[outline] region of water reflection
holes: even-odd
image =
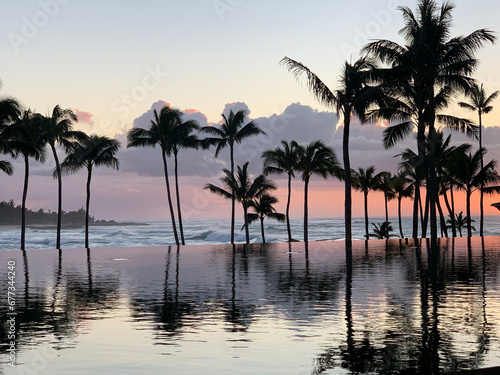
[[[125,374],[143,373],[139,370],[146,362],[152,374],[168,371],[178,374],[199,373],[200,368],[209,373],[274,373],[278,374],[305,373],[443,374],[460,369],[500,365],[500,284],[498,274],[500,262],[500,243],[498,238],[471,239],[441,239],[438,251],[433,251],[425,239],[416,246],[401,240],[361,241],[353,243],[352,252],[346,252],[341,242],[264,244],[199,247],[167,247],[132,249],[95,249],[19,252],[1,252],[2,259],[16,259],[18,266],[18,289],[16,330],[19,365],[29,365],[29,351],[46,343],[62,354],[71,353],[80,365],[83,358],[95,358],[105,368],[110,358],[102,356],[99,350],[111,351]],[[52,358],[47,374],[66,371],[75,374],[90,373],[73,361]],[[114,345],[108,334],[97,330],[99,320],[118,329],[121,353],[114,353],[109,347]],[[0,367],[7,363],[7,345],[0,346]],[[7,325],[1,324],[0,342],[7,342]],[[140,366],[132,354],[135,350],[141,350]],[[0,312],[4,323],[7,311],[3,302]],[[6,270],[1,270],[0,275],[5,280]],[[93,346],[82,345],[87,341],[93,342]],[[139,349],[136,337],[142,340]]]

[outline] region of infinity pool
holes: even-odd
[[[430,257],[423,242],[420,250],[399,240],[354,242],[352,262],[347,262],[343,242],[313,242],[305,253],[304,243],[202,246],[49,250],[0,252],[1,299],[0,364],[2,374],[117,374],[441,374],[462,369],[500,366],[500,237],[479,239],[441,239],[439,255]]]

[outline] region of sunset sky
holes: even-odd
[[[397,6],[407,5],[414,9],[417,1],[397,0],[318,1],[274,0],[93,1],[65,0],[3,1],[0,17],[0,64],[1,96],[15,96],[24,106],[45,114],[57,104],[76,111],[80,120],[76,128],[87,132],[115,137],[122,142],[119,172],[104,169],[96,170],[92,185],[91,214],[97,218],[114,219],[167,219],[167,203],[159,149],[125,149],[126,132],[134,126],[147,127],[153,108],[159,109],[167,103],[184,111],[185,117],[198,120],[202,126],[219,122],[224,111],[245,108],[267,134],[236,146],[236,160],[239,165],[249,160],[252,173],[260,173],[262,164],[259,157],[262,151],[278,146],[280,139],[297,140],[303,144],[319,138],[333,147],[340,160],[342,126],[333,110],[320,105],[278,62],[285,56],[302,61],[333,89],[343,62],[357,59],[359,49],[371,39],[390,39],[403,43],[398,34],[403,22]],[[183,200],[188,218],[229,217],[230,203],[201,190],[207,182],[218,184],[220,169],[227,166],[230,150],[224,149],[216,160],[212,151],[180,151],[180,169]],[[354,168],[373,165],[379,170],[396,171],[397,160],[393,156],[404,147],[414,147],[415,140],[409,139],[393,150],[383,150],[381,139],[384,124],[360,125],[354,118],[351,141],[351,163]],[[500,3],[496,0],[483,0],[479,2],[459,1],[454,12],[453,36],[467,34],[479,28],[490,28],[496,32],[500,31]],[[332,180],[315,180],[311,184],[311,217],[343,216],[343,184]],[[56,209],[56,183],[50,176],[54,165],[49,154],[45,165],[33,162],[28,201],[29,208]],[[500,89],[499,42],[487,46],[478,54],[481,64],[475,76],[489,93]],[[85,204],[85,176],[84,172],[64,177],[64,210],[78,209]],[[493,112],[486,117],[485,146],[489,151],[486,159],[500,159],[500,100]],[[23,165],[16,160],[14,177],[1,175],[0,200],[21,200]],[[295,179],[292,215],[300,218],[302,210],[302,181]],[[373,192],[369,207],[372,215],[383,215],[382,195]],[[278,180],[279,211],[284,212],[286,196],[285,180]],[[499,195],[485,198],[486,214],[499,214],[489,204],[500,200]],[[354,200],[354,216],[363,216],[362,197],[356,194]],[[476,115],[451,106],[447,112],[476,120]],[[458,210],[465,209],[465,198],[459,194],[457,200]],[[391,203],[391,216],[396,214],[396,203]],[[464,137],[452,135],[457,142],[465,142]],[[410,215],[410,202],[406,203],[405,215]],[[475,206],[479,200],[476,194],[473,198]]]

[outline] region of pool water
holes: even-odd
[[[177,247],[107,248],[0,252],[1,299],[0,366],[2,374],[351,374],[443,374],[457,370],[500,366],[500,237],[464,239],[440,239],[440,253],[429,256],[425,241],[420,248],[399,240],[355,241],[351,263],[347,261],[343,242],[310,242],[306,253],[304,243],[287,243],[239,245],[205,245]],[[15,268],[14,284],[8,284],[9,276],[9,265]],[[14,285],[15,295],[7,296],[7,287]]]

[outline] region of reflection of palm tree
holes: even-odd
[[[58,182],[58,214],[57,223],[56,248],[59,250],[60,246],[62,211],[62,180],[60,164],[56,149],[56,144],[60,144],[65,145],[70,141],[75,139],[79,140],[85,138],[85,134],[78,131],[73,131],[73,127],[72,122],[77,122],[77,117],[71,109],[63,109],[57,104],[53,109],[51,114],[38,117],[42,122],[42,138],[50,147],[56,164],[55,171],[55,176]]]
[[[479,121],[479,149],[483,148],[482,139],[482,115],[491,112],[493,108],[492,103],[499,95],[500,91],[496,91],[488,96],[485,91],[483,85],[479,86],[477,84],[473,84],[468,92],[466,92],[466,96],[471,100],[467,103],[462,101],[458,103],[461,107],[478,113]],[[480,194],[480,237],[483,237],[484,213],[483,197],[484,193],[481,189]],[[481,155],[481,168],[484,167],[483,157]]]
[[[301,63],[286,57],[280,60],[297,79],[305,75],[309,87],[312,93],[321,103],[335,107],[338,113],[342,115],[344,124],[343,137],[343,167],[346,172],[345,177],[345,229],[346,251],[348,254],[351,250],[352,242],[352,210],[350,165],[349,152],[349,139],[351,115],[355,114],[363,120],[368,102],[365,95],[368,90],[367,83],[370,81],[373,68],[371,61],[365,58],[361,58],[353,64],[345,62],[340,77],[340,87],[333,91],[328,88],[326,84],[308,68]]]
[[[287,173],[288,177],[288,190],[286,210],[286,219],[287,225],[288,241],[291,242],[292,240],[289,211],[291,198],[291,180],[294,176],[294,172],[297,164],[297,151],[294,142],[289,143],[285,141],[281,141],[282,146],[272,150],[263,151],[262,157],[264,160],[264,175],[273,174],[278,174]]]
[[[241,143],[244,139],[254,135],[265,134],[258,126],[257,124],[251,121],[244,125],[245,120],[247,113],[245,110],[241,110],[235,113],[231,110],[227,117],[222,113],[223,122],[219,128],[208,126],[202,128],[201,131],[212,136],[204,140],[206,144],[215,145],[216,147],[215,156],[217,157],[219,153],[224,147],[229,146],[230,150],[230,172],[233,177],[234,175],[234,143]],[[231,243],[234,244],[235,212],[235,197],[233,192],[231,199]]]
[[[71,143],[67,148],[69,153],[61,165],[61,169],[70,173],[74,173],[84,168],[87,168],[86,202],[85,237],[85,247],[89,248],[89,234],[88,236],[89,227],[90,186],[93,168],[103,166],[118,169],[120,164],[115,156],[120,146],[119,142],[104,136],[90,135],[83,141]]]
[[[260,220],[262,240],[263,243],[265,243],[264,226],[264,220],[267,216],[267,218],[276,220],[281,222],[285,221],[285,215],[281,213],[277,213],[273,205],[278,202],[277,198],[268,194],[262,194],[259,198],[249,201],[249,207],[253,209],[256,213],[248,213],[248,225],[255,221]]]
[[[242,204],[244,215],[244,222],[246,238],[246,243],[249,244],[248,211],[250,203],[253,199],[257,199],[268,192],[276,189],[275,184],[263,175],[258,176],[255,180],[251,181],[248,171],[248,167],[249,163],[248,162],[243,165],[243,167],[237,166],[237,172],[235,176],[228,169],[223,169],[225,176],[220,179],[228,190],[226,190],[212,184],[205,185],[204,189],[207,189],[213,193],[227,199],[233,199],[233,197]]]
[[[314,141],[304,147],[293,141],[292,142],[297,151],[297,163],[296,170],[302,172],[301,176],[304,183],[304,242],[308,243],[308,188],[311,176],[314,175],[318,175],[326,179],[329,175],[338,177],[340,178],[343,174],[333,149],[324,145],[321,141]]]
[[[28,110],[23,113],[22,117],[17,120],[15,125],[18,130],[17,137],[16,152],[22,154],[24,159],[25,169],[22,203],[21,224],[21,249],[25,250],[26,215],[26,202],[28,189],[29,171],[29,158],[32,157],[38,161],[45,162],[45,144],[41,141],[40,134],[39,124],[34,117],[32,111]]]
[[[375,167],[370,165],[367,169],[359,168],[358,171],[352,170],[352,183],[354,188],[363,192],[364,198],[364,204],[365,226],[365,237],[367,240],[369,236],[368,229],[368,194],[370,190],[374,190],[379,184],[380,173],[375,175]]]
[[[171,196],[168,168],[166,155],[172,151],[172,130],[180,122],[181,114],[180,110],[166,106],[164,106],[159,113],[155,110],[153,111],[154,117],[151,121],[151,125],[149,129],[138,128],[134,128],[129,131],[127,137],[128,142],[127,147],[154,147],[158,144],[161,148],[168,202],[173,232],[176,244],[179,245],[179,241]]]

